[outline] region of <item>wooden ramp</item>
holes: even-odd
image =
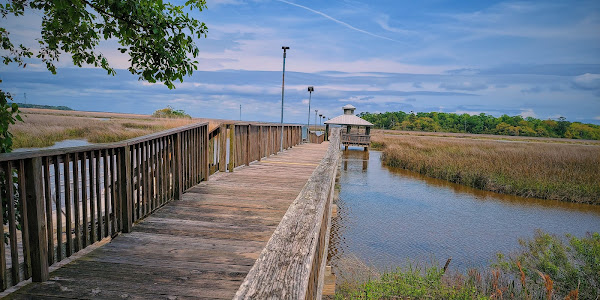
[[[133,232],[120,235],[107,244],[51,273],[49,282],[30,284],[6,297],[12,299],[194,299],[231,299],[282,218],[326,152],[329,143],[317,144],[303,144],[279,154],[236,170],[232,173],[217,173],[209,180],[191,188],[183,196],[183,200],[171,202],[134,226]]]

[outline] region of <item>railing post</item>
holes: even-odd
[[[120,197],[121,201],[121,216],[122,232],[127,233],[131,232],[132,224],[132,198],[132,181],[131,174],[132,176],[131,159],[131,145],[126,145],[126,146],[119,148],[121,158],[119,162],[120,162],[120,187],[119,192],[121,193]]]
[[[47,231],[44,210],[44,193],[42,185],[42,166],[40,157],[30,158],[25,160],[25,168],[26,190],[25,199],[27,207],[27,215],[31,256],[32,282],[41,282],[49,280],[49,273],[47,239]]]
[[[248,125],[247,128],[246,132],[246,136],[245,159],[245,165],[249,166],[250,160],[250,126],[252,125]]]
[[[207,181],[209,180],[210,171],[209,168],[209,155],[210,151],[209,146],[209,127],[208,125],[204,125],[204,130],[202,131],[204,136],[204,148],[205,148],[203,152],[204,158],[204,163],[203,167],[205,176],[204,180]]]
[[[225,172],[226,170],[226,149],[227,143],[226,145],[227,137],[227,128],[225,125],[221,125],[219,131],[219,137],[220,141],[219,150],[219,172]]]
[[[182,182],[182,164],[181,166],[182,160],[182,141],[181,132],[175,133],[174,140],[174,190],[175,188],[174,199],[179,201],[182,197],[182,189],[183,191]]]
[[[258,128],[258,129],[257,133],[258,137],[257,136],[258,144],[258,161],[261,161],[262,157],[262,155],[263,135],[262,136],[263,127],[264,126],[260,125],[256,127]]]
[[[235,151],[235,124],[231,124],[227,127],[229,127],[229,138],[230,142],[229,149],[230,149],[229,154],[229,163],[228,168],[229,172],[233,172],[235,167],[235,156],[236,158]]]

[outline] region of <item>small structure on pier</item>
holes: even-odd
[[[325,128],[326,135],[325,139],[327,139],[330,125],[341,125],[342,127],[341,143],[345,146],[345,150],[350,146],[356,146],[363,147],[366,152],[370,143],[370,131],[373,124],[361,118],[354,115],[355,107],[349,104],[342,107],[344,114],[336,117],[324,122],[326,125],[326,130]]]

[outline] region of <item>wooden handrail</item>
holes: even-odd
[[[333,129],[330,139],[330,144],[326,154],[296,199],[291,205],[235,295],[234,299],[319,299],[322,290],[331,220],[332,203],[336,174],[341,159],[339,146],[340,142],[339,129]]]

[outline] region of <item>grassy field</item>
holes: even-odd
[[[126,114],[95,112],[67,111],[23,108],[22,112],[23,122],[18,122],[10,128],[13,135],[14,149],[20,148],[45,147],[50,146],[59,141],[71,139],[86,139],[91,143],[104,143],[124,140],[189,124],[208,121],[211,128],[216,127],[220,120],[206,119],[177,119],[155,118],[148,115]]]
[[[342,280],[336,288],[335,299],[548,299],[566,299],[570,300],[583,299],[599,299],[600,295],[600,233],[593,233],[581,238],[569,236],[561,237],[541,232],[537,232],[533,239],[521,241],[521,249],[511,255],[506,256],[499,253],[497,262],[482,270],[470,269],[465,273],[446,271],[438,264],[433,263],[425,266],[417,264],[406,267],[380,272],[359,263],[353,263],[359,266],[349,280]]]
[[[383,150],[383,160],[386,165],[403,168],[432,177],[446,180],[484,190],[529,197],[585,203],[600,204],[600,185],[598,179],[600,172],[600,144],[584,142],[583,143],[546,140],[504,140],[496,140],[491,136],[483,138],[440,135],[401,135],[378,132],[372,136],[372,145]]]

